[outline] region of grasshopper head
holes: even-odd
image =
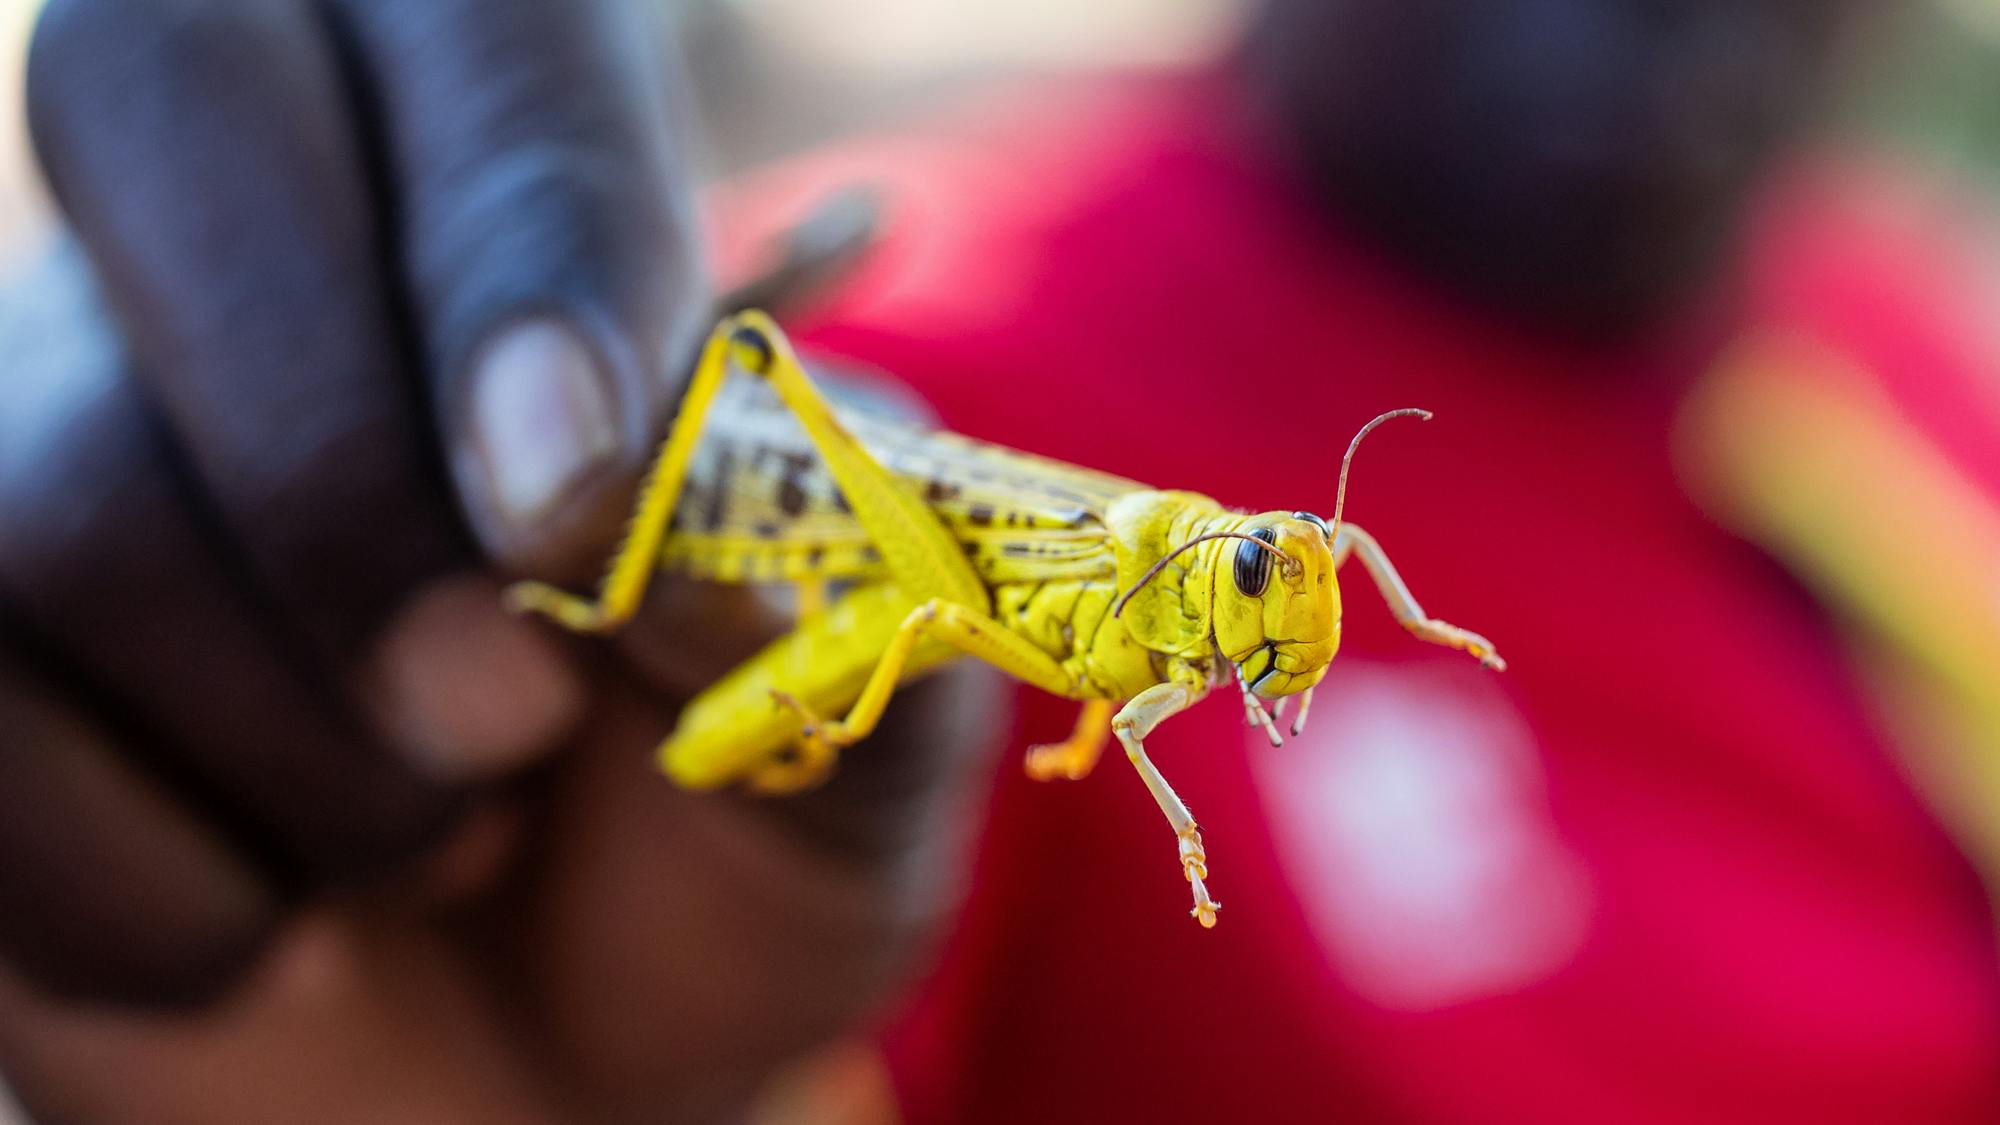
[[[1317,515],[1273,512],[1251,517],[1239,530],[1253,538],[1231,543],[1236,548],[1214,572],[1212,624],[1217,647],[1258,695],[1270,699],[1301,692],[1318,684],[1339,647],[1341,608],[1328,527]]]
[[[1219,574],[1215,578],[1213,629],[1218,648],[1235,665],[1247,689],[1264,698],[1273,699],[1308,690],[1322,678],[1338,647],[1341,611],[1332,551],[1343,513],[1348,474],[1356,451],[1367,434],[1388,420],[1401,417],[1431,418],[1429,411],[1409,407],[1380,414],[1357,431],[1342,459],[1332,526],[1309,512],[1269,513],[1251,518],[1241,529],[1255,539],[1240,541],[1228,579]]]
[[[1229,523],[1230,530],[1214,530],[1185,541],[1159,560],[1113,604],[1113,617],[1178,555],[1213,540],[1235,540],[1233,554],[1224,554],[1212,569],[1209,593],[1211,635],[1220,654],[1234,665],[1247,691],[1269,700],[1307,691],[1319,683],[1339,646],[1341,611],[1333,554],[1341,525],[1348,474],[1356,449],[1371,431],[1388,420],[1401,417],[1431,418],[1429,411],[1409,407],[1380,414],[1357,432],[1342,459],[1332,525],[1309,512],[1265,513]]]

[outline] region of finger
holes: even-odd
[[[677,1112],[691,1120],[724,1119],[773,1068],[850,1027],[898,983],[919,940],[930,936],[955,904],[976,815],[976,786],[994,730],[992,684],[975,669],[956,668],[901,693],[874,735],[848,752],[829,785],[811,794],[775,800],[678,791],[657,774],[652,753],[672,722],[649,694],[610,677],[576,753],[564,757],[540,848],[539,882],[513,915],[526,932],[522,966],[507,977],[525,981],[528,1006],[574,1089],[594,1091],[599,1115],[612,1119]]]
[[[288,877],[337,877],[369,871],[436,837],[451,820],[458,798],[379,746],[334,698],[301,670],[309,662],[287,648],[242,594],[227,556],[217,551],[158,420],[141,400],[125,358],[95,308],[81,261],[74,252],[52,261],[0,304],[0,367],[8,376],[0,391],[0,596],[88,680],[89,703],[123,713],[146,735],[125,748],[204,790],[211,806]]]
[[[547,641],[501,613],[497,598],[467,599],[464,581],[432,580],[472,561],[429,430],[427,406],[390,302],[383,234],[371,211],[371,179],[323,26],[302,2],[209,0],[56,0],[39,26],[30,63],[30,105],[38,149],[93,259],[186,462],[276,605],[358,682],[351,689],[381,730],[428,769],[457,777],[505,770],[546,746],[575,703]],[[305,777],[273,811],[317,799],[320,821],[348,814],[367,832],[369,816],[336,801],[347,788],[308,789]],[[354,764],[351,755],[321,757],[318,772]],[[300,765],[310,754],[301,746],[283,758]]]
[[[0,957],[65,996],[175,1003],[202,998],[219,986],[262,939],[276,913],[275,899],[256,873],[232,856],[224,844],[183,812],[155,782],[132,768],[113,735],[92,722],[13,652],[0,651]]]
[[[321,910],[284,929],[268,955],[225,1001],[197,1015],[135,1014],[65,1005],[23,981],[0,971],[0,1065],[35,1120],[50,1122],[369,1122],[378,1125],[540,1125],[580,1119],[551,1106],[537,1070],[507,1037],[467,965],[431,932],[387,925],[370,916]]]
[[[53,0],[36,31],[28,67],[30,120],[36,147],[57,194],[98,270],[147,380],[197,477],[265,583],[318,641],[347,656],[419,583],[469,560],[426,437],[421,405],[385,280],[383,233],[373,212],[371,180],[340,73],[320,21],[302,0]]]
[[[413,5],[385,0],[328,0],[380,102],[391,177],[402,194],[397,239],[413,294],[450,459],[465,508],[487,545],[516,565],[568,576],[594,576],[613,532],[627,513],[631,484],[650,455],[670,387],[694,352],[710,306],[696,267],[686,170],[665,105],[673,75],[662,52],[652,4],[623,0],[501,5],[469,0]]]

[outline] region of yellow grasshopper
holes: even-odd
[[[1207,861],[1195,819],[1146,754],[1144,741],[1158,725],[1231,680],[1241,688],[1248,718],[1277,745],[1282,740],[1267,702],[1300,695],[1295,736],[1340,641],[1341,607],[1335,570],[1351,555],[1360,559],[1400,622],[1421,639],[1466,651],[1494,670],[1505,666],[1486,638],[1426,616],[1373,538],[1341,518],[1348,465],[1363,436],[1385,419],[1424,411],[1391,411],[1360,430],[1343,460],[1332,524],[1306,512],[1237,513],[1196,492],[1154,490],[1129,480],[830,405],[808,377],[776,323],[757,311],[725,318],[711,336],[597,598],[590,601],[532,581],[510,588],[509,603],[581,632],[608,633],[632,617],[652,574],[663,568],[715,581],[797,583],[802,607],[797,626],[693,699],[658,752],[662,769],[680,785],[705,789],[741,781],[766,792],[792,791],[824,778],[838,751],[871,733],[898,684],[951,658],[971,656],[1052,694],[1084,702],[1077,725],[1066,741],[1030,748],[1025,769],[1037,779],[1085,777],[1114,733],[1172,827],[1199,923],[1213,927],[1218,906],[1206,890]],[[762,399],[723,410],[727,426],[700,440],[733,368],[766,381]]]

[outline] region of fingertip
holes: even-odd
[[[585,691],[580,677],[557,641],[533,624],[505,611],[500,583],[483,575],[463,575],[438,581],[416,594],[389,622],[363,675],[380,728],[418,766],[448,781],[475,781],[505,775],[531,764],[552,749],[584,713]]]
[[[624,350],[601,343],[609,333],[582,328],[592,318],[537,315],[503,322],[446,390],[444,441],[463,516],[487,557],[508,573],[534,576],[564,586],[579,586],[597,579],[630,513],[637,484],[652,454],[656,397],[644,390]]]

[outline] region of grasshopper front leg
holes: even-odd
[[[1377,542],[1371,535],[1351,523],[1343,523],[1336,536],[1333,553],[1335,567],[1342,565],[1351,553],[1359,558],[1399,623],[1420,639],[1466,652],[1491,670],[1504,671],[1507,665],[1489,640],[1478,634],[1427,616]]]
[[[1206,857],[1197,824],[1188,809],[1147,756],[1142,742],[1161,722],[1195,704],[1205,693],[1205,686],[1191,676],[1150,687],[1128,702],[1112,720],[1112,730],[1126,750],[1127,755],[1174,830],[1178,843],[1180,861],[1193,895],[1192,915],[1205,929],[1215,926],[1220,904],[1209,897],[1205,884],[1207,873]]]

